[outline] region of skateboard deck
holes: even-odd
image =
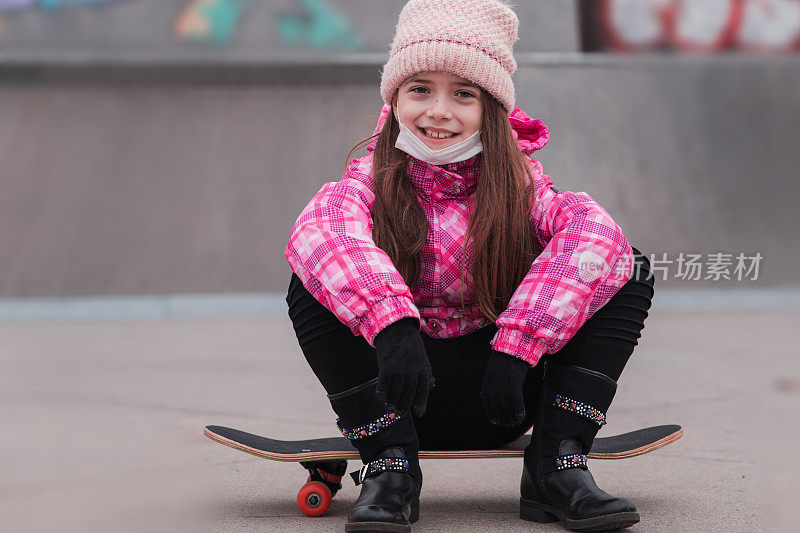
[[[290,462],[341,460],[355,460],[360,458],[358,452],[345,437],[335,437],[316,439],[289,441],[272,439],[221,426],[207,426],[204,433],[208,438],[227,446],[260,457],[277,461]],[[623,459],[651,452],[677,440],[683,435],[680,425],[661,425],[612,436],[595,438],[590,452],[586,457],[597,459]],[[420,450],[419,459],[445,459],[522,457],[524,448],[530,443],[531,435],[526,434],[517,440],[499,449],[487,450]]]
[[[301,511],[308,516],[320,516],[327,510],[333,497],[342,487],[340,482],[347,469],[347,460],[360,460],[358,452],[345,437],[336,437],[290,441],[271,439],[231,428],[206,425],[204,432],[207,437],[221,444],[259,457],[282,462],[298,462],[309,472],[309,476],[297,495],[297,502]],[[595,438],[587,457],[597,459],[623,459],[648,453],[665,446],[679,439],[683,433],[680,425],[661,425],[612,436]],[[420,450],[419,459],[466,459],[522,457],[526,446],[530,443],[531,435],[525,434],[517,440],[499,449],[485,450]]]

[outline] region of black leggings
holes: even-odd
[[[634,247],[636,261],[633,277],[601,308],[583,325],[560,351],[546,355],[528,372],[523,389],[526,406],[526,416],[522,424],[514,429],[492,425],[484,411],[480,396],[485,370],[491,350],[490,342],[498,330],[495,324],[491,324],[468,335],[445,339],[422,336],[437,385],[431,390],[425,415],[414,419],[421,449],[486,449],[498,447],[517,439],[532,426],[541,388],[543,361],[548,358],[598,371],[617,380],[638,342],[654,293],[649,261]],[[310,366],[328,394],[338,393],[375,378],[378,372],[375,351],[362,336],[357,336],[307,291],[298,277],[293,273],[286,300],[299,344]]]

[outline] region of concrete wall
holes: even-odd
[[[95,7],[69,7],[53,12],[30,10],[5,15],[0,36],[0,51],[13,57],[69,58],[78,56],[127,58],[169,56],[187,59],[215,57],[219,58],[256,57],[294,61],[305,50],[322,54],[345,50],[366,53],[388,53],[398,16],[406,0],[315,0],[310,3],[304,0],[251,0],[246,2],[235,31],[223,46],[207,43],[182,41],[174,36],[173,26],[187,2],[183,0],[126,0]],[[560,52],[581,50],[576,0],[549,0],[545,2],[513,2],[520,21],[520,39],[515,48],[517,52]],[[281,35],[277,19],[283,14],[311,21],[310,5],[331,10],[332,16],[342,21],[359,44],[353,49],[349,43],[332,38],[327,46],[287,42]],[[329,24],[323,18],[321,25],[330,30]]]
[[[89,82],[80,84],[0,83],[0,297],[285,290],[289,272],[283,253],[289,228],[305,204],[324,182],[339,179],[346,154],[355,143],[371,133],[379,106],[377,65],[363,67],[372,83],[299,85],[255,84],[242,87],[155,83],[124,85]],[[523,64],[516,78],[520,106],[549,124],[553,139],[539,156],[558,187],[587,191],[610,211],[635,246],[647,253],[712,252],[760,252],[764,257],[758,282],[661,281],[660,286],[778,285],[799,283],[797,245],[800,153],[798,145],[800,62],[735,59],[628,61],[609,59]]]

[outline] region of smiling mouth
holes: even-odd
[[[460,134],[449,132],[436,132],[422,128],[420,129],[426,137],[433,139],[446,139],[454,137]]]

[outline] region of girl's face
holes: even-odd
[[[410,77],[400,86],[394,100],[394,112],[396,117],[432,150],[441,150],[468,138],[481,129],[483,108],[482,89],[470,81],[452,74],[437,71],[420,73]]]

